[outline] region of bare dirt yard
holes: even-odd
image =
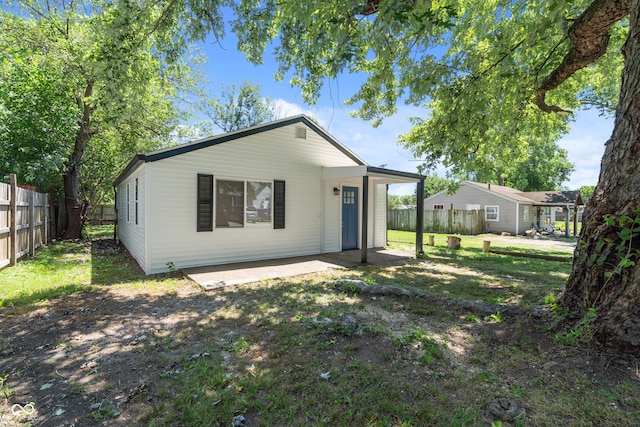
[[[442,251],[424,260],[250,284],[204,291],[177,273],[171,275],[178,285],[169,290],[155,289],[151,292],[107,285],[29,305],[3,307],[0,312],[0,373],[1,377],[0,426],[260,426],[341,426],[516,425],[544,426],[559,425],[625,426],[640,425],[640,374],[637,355],[615,353],[581,341],[589,328],[568,336],[577,342],[556,339],[561,321],[549,306],[527,302],[527,286],[542,280],[521,265],[522,275],[456,264]],[[399,285],[426,293],[425,298],[366,294],[334,282],[347,277],[371,284]],[[466,286],[467,299],[456,294],[457,286]],[[126,253],[117,254],[122,263],[133,263]],[[482,294],[474,295],[467,288],[482,287]],[[567,273],[558,273],[560,284]]]

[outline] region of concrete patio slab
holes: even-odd
[[[415,259],[415,255],[403,251],[392,249],[370,249],[367,254],[367,264],[361,264],[361,251],[357,250],[326,254],[277,259],[190,268],[182,270],[185,275],[206,289],[213,289],[221,287],[272,279],[302,275],[334,269],[342,269],[365,265],[379,265]]]

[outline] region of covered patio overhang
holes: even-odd
[[[542,227],[542,224],[539,223],[540,209],[547,208],[562,208],[565,213],[565,237],[569,237],[570,235],[569,231],[571,227],[570,226],[570,217],[569,213],[573,211],[573,236],[577,236],[577,217],[578,219],[577,211],[578,207],[582,205],[582,199],[579,199],[580,204],[570,203],[534,203],[531,207],[537,208],[538,212],[536,220],[538,227]]]
[[[416,256],[423,254],[423,235],[422,231],[424,227],[424,198],[419,196],[424,194],[424,176],[413,173],[363,165],[356,166],[336,167],[323,168],[322,179],[339,179],[354,178],[361,179],[362,185],[362,221],[360,241],[361,259],[361,263],[367,263],[368,233],[368,218],[369,186],[383,184],[387,186],[393,184],[415,183],[417,186],[416,233]]]

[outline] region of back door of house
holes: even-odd
[[[358,240],[358,187],[348,187],[344,186],[342,193],[342,250],[356,249]]]

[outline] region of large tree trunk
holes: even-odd
[[[623,49],[624,63],[620,100],[616,112],[614,130],[611,138],[607,143],[601,166],[600,177],[593,196],[585,210],[581,234],[571,275],[560,301],[564,307],[574,313],[583,315],[587,309],[594,308],[597,317],[590,322],[596,338],[601,343],[625,349],[640,349],[640,267],[633,265],[615,273],[616,267],[627,250],[632,254],[631,261],[640,262],[636,252],[640,246],[640,235],[630,240],[623,240],[619,234],[622,228],[618,223],[622,216],[637,217],[632,211],[640,206],[640,0],[633,0],[631,8],[629,22],[629,36]],[[617,220],[613,226],[602,219],[608,214]],[[627,246],[624,252],[615,247],[622,242]]]
[[[82,236],[82,230],[85,219],[86,203],[82,203],[79,199],[79,191],[80,167],[86,145],[91,137],[91,131],[90,129],[92,109],[89,103],[89,99],[92,94],[93,86],[93,82],[88,82],[83,97],[78,97],[77,102],[82,111],[82,117],[79,123],[79,128],[75,140],[74,149],[67,163],[67,171],[63,178],[66,211],[67,211],[68,224],[63,237],[67,239],[80,239]]]
[[[73,167],[64,177],[65,206],[68,220],[66,229],[63,236],[66,239],[80,239],[82,236],[82,230],[84,221],[83,216],[83,206],[78,199],[78,191],[79,173],[77,167]]]

